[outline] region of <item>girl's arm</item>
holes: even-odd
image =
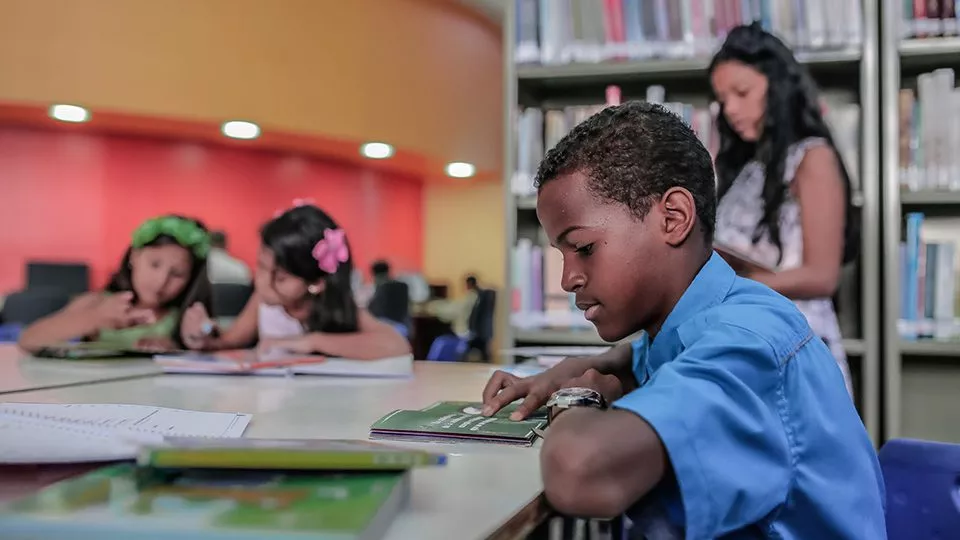
[[[747,277],[763,283],[780,293],[792,299],[806,299],[831,297],[837,289],[842,265],[846,205],[843,178],[839,168],[835,151],[830,146],[818,146],[807,151],[796,172],[791,188],[799,203],[803,245],[803,262],[799,267],[774,273],[762,272],[750,273]]]
[[[196,338],[202,334],[202,326],[211,320],[202,304],[196,304],[188,309],[181,323],[181,339],[190,349],[216,350],[246,348],[251,346],[256,340],[258,334],[259,298],[256,292],[254,292],[241,312],[227,329],[220,332],[218,337]]]
[[[33,353],[46,346],[67,341],[75,338],[93,336],[99,332],[99,324],[98,317],[92,315],[95,307],[100,303],[101,297],[100,293],[87,293],[76,298],[61,310],[37,321],[26,327],[21,333],[18,340],[19,347],[29,353]]]
[[[376,359],[411,354],[411,348],[409,342],[391,326],[376,319],[365,310],[360,309],[358,313],[358,331],[354,333],[328,333],[314,332],[307,335],[311,350],[331,356],[355,359]]]

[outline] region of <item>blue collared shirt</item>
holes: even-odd
[[[846,389],[843,377],[828,347],[816,337],[795,304],[762,284],[741,278],[715,253],[685,292],[651,343],[646,334],[634,343],[634,373],[641,386],[612,404],[641,416],[652,426],[665,446],[673,472],[633,510],[631,516],[654,513],[686,539],[730,538],[827,539],[885,539],[884,487],[877,456]]]

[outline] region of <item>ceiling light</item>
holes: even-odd
[[[475,173],[475,166],[469,163],[461,162],[453,162],[448,164],[447,164],[445,169],[448,176],[456,178],[467,178],[472,177]]]
[[[87,122],[90,118],[90,114],[88,110],[80,106],[63,104],[55,104],[50,107],[49,114],[54,119],[66,122]]]
[[[376,159],[383,159],[391,157],[394,152],[394,148],[390,144],[379,142],[370,142],[361,146],[361,154],[367,158]]]
[[[255,123],[244,121],[227,121],[222,126],[222,133],[227,137],[239,139],[256,139],[260,134],[260,128]]]

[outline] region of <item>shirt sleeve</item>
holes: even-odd
[[[786,430],[778,411],[784,406],[781,385],[782,372],[773,349],[763,338],[747,330],[720,326],[708,330],[678,356],[657,369],[646,384],[615,402],[612,406],[636,413],[653,427],[667,451],[681,493],[686,521],[686,538],[715,538],[759,521],[785,501],[791,475],[791,463]]]

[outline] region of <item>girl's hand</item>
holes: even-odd
[[[175,350],[177,347],[173,340],[168,337],[145,337],[140,339],[136,343],[136,347],[140,349],[161,353]]]
[[[263,353],[273,350],[279,350],[302,354],[309,354],[315,352],[314,342],[309,335],[304,335],[287,338],[270,338],[262,339],[258,345],[258,349]]]
[[[105,297],[92,308],[94,318],[97,322],[98,328],[120,329],[138,325],[151,324],[155,322],[155,315],[152,310],[138,309],[133,308],[131,304],[133,297],[133,293],[128,291],[115,294]]]
[[[187,348],[195,350],[204,349],[208,347],[212,341],[215,327],[202,303],[197,302],[192,305],[185,311],[181,324],[181,338]]]

